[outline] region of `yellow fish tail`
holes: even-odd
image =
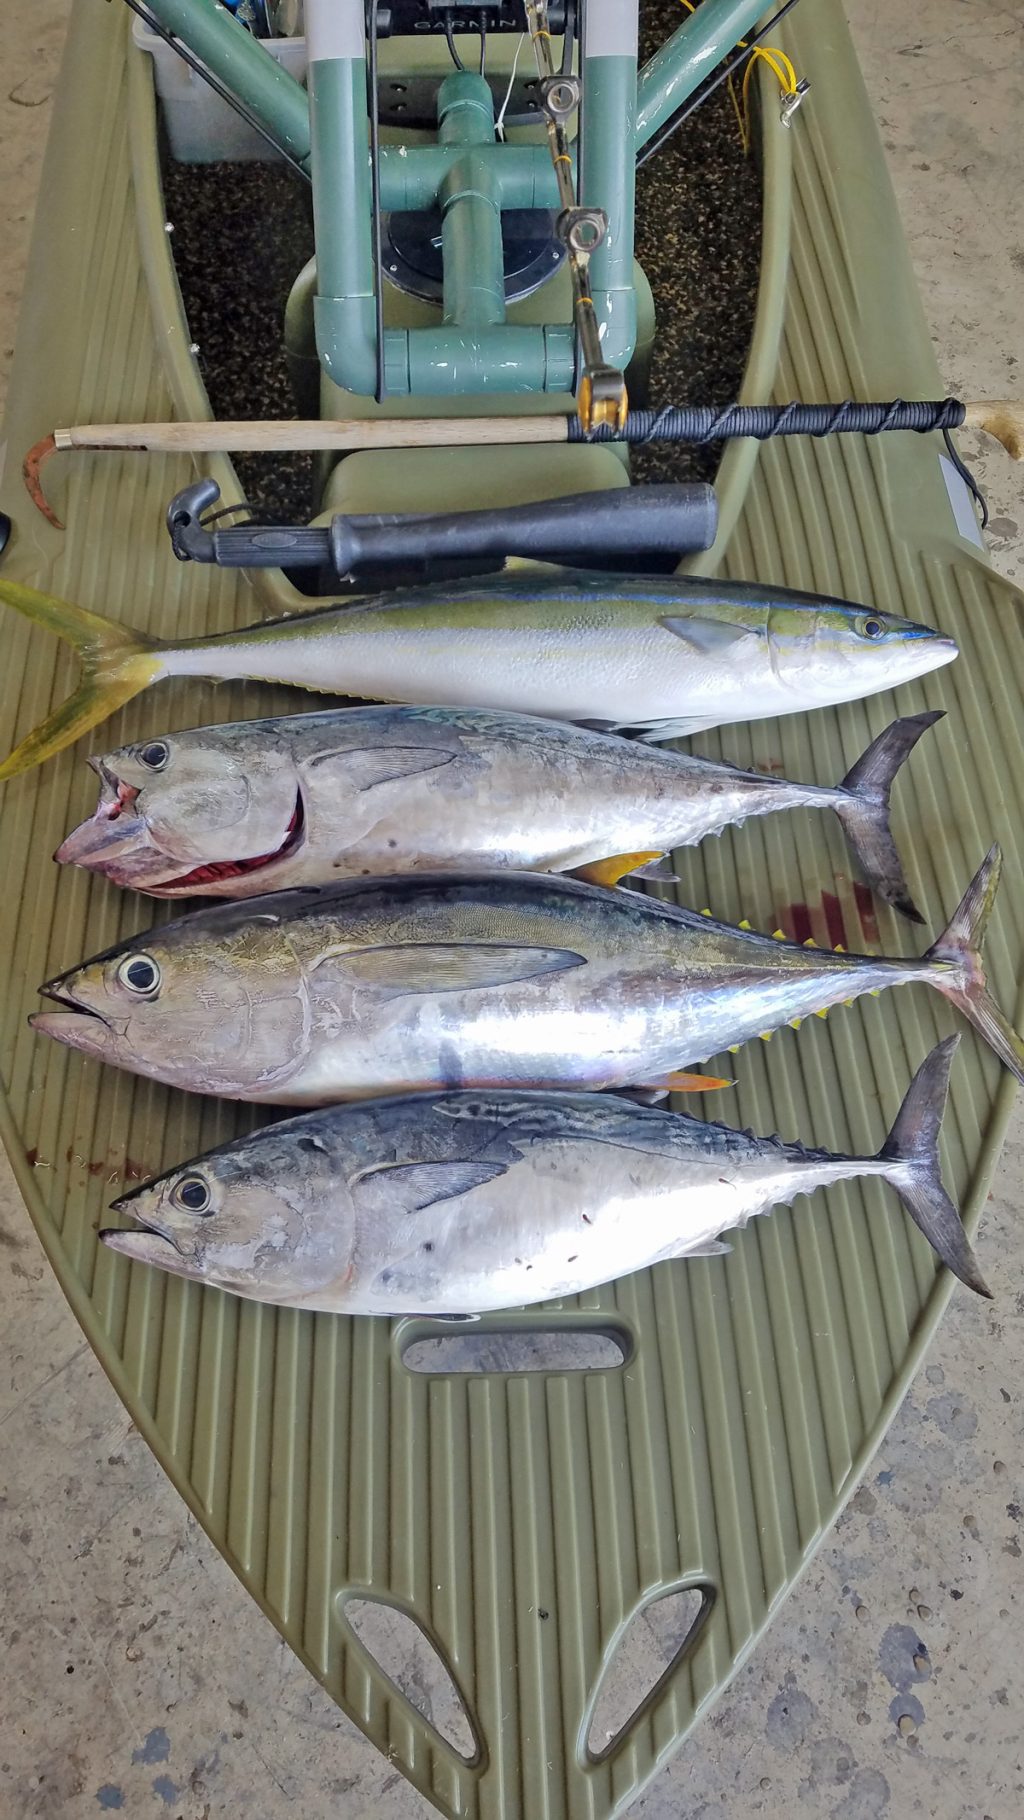
[[[21,741],[0,767],[0,781],[4,781],[48,759],[108,717],[131,698],[145,689],[160,673],[159,653],[164,643],[113,620],[14,582],[0,580],[0,600],[45,630],[52,632],[73,646],[81,663],[81,676],[76,690]]]

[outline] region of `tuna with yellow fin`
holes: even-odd
[[[635,578],[530,565],[505,568],[500,574],[362,597],[357,605],[332,603],[282,619],[181,641],[160,639],[10,581],[0,580],[0,600],[75,647],[83,670],[77,690],[0,765],[0,781],[25,770],[59,751],[161,677],[246,678],[377,700],[516,710],[661,739],[731,722],[755,720],[853,700],[919,677],[957,656],[955,640],[923,625],[848,602],[756,584],[671,576]]]
[[[930,986],[959,1008],[1018,1080],[1024,1080],[1024,1044],[988,994],[979,947],[997,886],[1001,859],[995,848],[983,864],[946,929],[921,958],[829,952],[775,939],[633,892],[611,891],[565,877],[508,872],[476,876],[394,877],[292,891],[208,907],[142,934],[51,980],[42,989],[55,1006],[32,1017],[36,1028],[105,1061],[181,1088],[244,1099],[303,1106],[404,1091],[503,1084],[533,1089],[680,1086],[676,1073],[757,1036],[864,994],[911,982]]]
[[[689,846],[744,820],[799,808],[834,811],[868,884],[898,911],[919,922],[889,823],[890,787],[915,744],[942,714],[926,713],[895,720],[876,737],[838,785],[805,784],[582,727],[502,711],[391,705],[337,709],[159,733],[89,760],[101,782],[96,812],[70,833],[54,857],[100,872],[112,881],[160,897],[247,897],[269,891],[383,874],[497,870],[570,871],[607,886],[643,868],[669,849]]]

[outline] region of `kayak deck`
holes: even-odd
[[[95,1230],[120,1187],[225,1139],[264,1115],[168,1092],[33,1037],[25,1025],[40,980],[146,924],[152,908],[90,875],[54,868],[51,851],[94,804],[95,782],[75,749],[0,792],[0,839],[13,878],[0,912],[11,982],[2,1011],[3,1134],[38,1232],[84,1330],[148,1442],[239,1578],[332,1696],[423,1793],[449,1815],[602,1817],[622,1811],[728,1681],[854,1487],[908,1383],[950,1290],[885,1189],[854,1185],[754,1224],[727,1258],[664,1266],[560,1306],[484,1323],[497,1367],[514,1333],[618,1334],[630,1356],[610,1369],[422,1374],[403,1363],[404,1347],[439,1330],[425,1322],[378,1323],[260,1308],[126,1263],[97,1245]],[[1022,599],[957,528],[938,439],[903,435],[730,449],[722,499],[728,535],[699,567],[860,598],[955,633],[961,661],[899,692],[839,710],[700,736],[698,751],[833,783],[895,712],[950,711],[899,779],[894,824],[916,894],[935,932],[994,837],[1008,860],[985,951],[991,987],[1008,1010],[1024,977]],[[256,597],[239,576],[173,563],[161,515],[190,465],[167,458],[77,454],[51,466],[64,535],[31,510],[17,474],[18,456],[57,423],[167,416],[130,179],[122,22],[79,7],[55,116],[6,424],[8,459],[0,501],[15,523],[3,573],[166,635],[222,629],[257,617]],[[767,206],[786,211],[791,252],[774,397],[942,395],[875,131],[837,0],[818,0],[780,34],[813,88],[788,136],[793,188],[779,165]],[[724,1121],[836,1148],[876,1149],[915,1066],[955,1021],[933,994],[915,988],[837,1012],[731,1058],[738,1085],[713,1107]],[[679,900],[769,929],[910,953],[922,943],[850,882],[840,831],[789,815],[750,825],[679,859]],[[584,1746],[601,1672],[638,1606],[679,1586],[704,1593],[704,1619],[619,1746],[597,1761]],[[440,1648],[470,1711],[478,1747],[471,1763],[442,1741],[361,1647],[343,1611],[351,1596],[382,1600],[415,1617]],[[946,1175],[974,1229],[1009,1113],[1013,1084],[965,1031],[945,1126]],[[94,751],[160,728],[303,707],[295,691],[172,681],[93,735]],[[73,660],[12,615],[5,617],[0,749],[6,751],[67,691]],[[654,1678],[663,1666],[651,1631],[634,1664]]]

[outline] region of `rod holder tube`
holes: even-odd
[[[591,256],[589,269],[590,289],[605,363],[624,372],[634,352],[637,334],[637,303],[634,283],[635,119],[637,100],[637,11],[627,5],[618,14],[613,36],[608,35],[599,9],[584,8],[583,67],[583,94],[579,193],[584,202],[598,204],[607,214],[608,228],[604,241]],[[609,46],[616,54],[603,54]]]
[[[504,323],[506,316],[500,192],[488,166],[475,149],[494,146],[494,104],[491,89],[483,78],[469,72],[458,72],[445,79],[438,96],[439,138],[442,147],[458,147],[461,154],[449,168],[441,188],[443,276],[443,320],[445,325],[478,328]]]
[[[376,391],[376,332],[365,58],[312,58],[308,70],[311,124],[314,226],[317,257],[317,294],[313,302],[317,352],[324,368],[339,387],[369,397]]]
[[[677,111],[721,61],[733,51],[739,40],[754,30],[765,7],[765,0],[716,0],[714,5],[699,5],[641,71],[638,86],[635,148],[638,153],[659,129]]]

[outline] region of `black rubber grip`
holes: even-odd
[[[497,564],[509,556],[594,565],[611,558],[633,558],[641,567],[645,558],[670,557],[709,548],[717,531],[717,503],[712,488],[702,484],[615,488],[511,507],[445,514],[337,515],[329,527],[228,526],[211,530],[200,517],[220,497],[214,481],[195,482],[172,500],[166,517],[172,543],[178,558],[229,567],[316,567],[327,563],[340,577],[369,566],[494,559]]]
[[[695,484],[616,488],[510,507],[437,515],[337,516],[330,527],[331,562],[339,576],[373,564],[415,561],[446,561],[514,556],[539,560],[594,562],[603,558],[669,556],[709,548],[717,530],[717,503],[711,486]]]
[[[601,426],[587,433],[576,416],[569,419],[568,438],[570,442],[626,442],[637,445],[653,442],[682,442],[698,445],[734,438],[751,438],[764,441],[787,435],[824,436],[847,433],[874,435],[901,429],[921,434],[961,427],[966,407],[956,398],[930,401],[896,399],[882,403],[863,403],[847,400],[837,404],[805,404],[792,401],[783,405],[704,407],[668,407],[630,411],[622,431]]]

